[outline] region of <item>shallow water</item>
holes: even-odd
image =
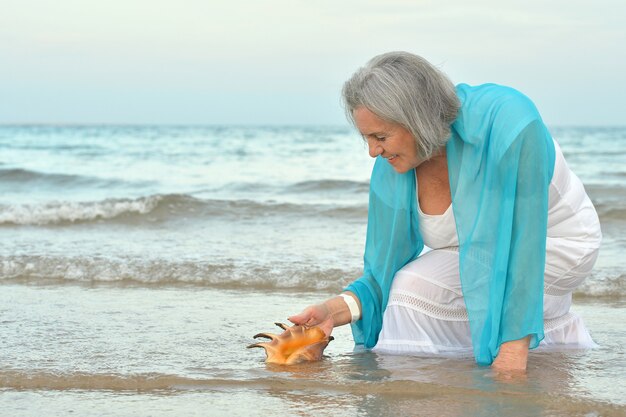
[[[600,214],[605,239],[594,273],[575,294],[575,309],[584,319],[599,347],[591,351],[532,352],[527,378],[507,380],[473,364],[474,360],[392,356],[354,351],[349,327],[338,328],[322,362],[291,367],[266,366],[262,350],[245,349],[257,332],[278,330],[273,323],[337,292],[360,274],[367,212],[368,177],[372,164],[360,139],[349,129],[337,128],[138,127],[92,126],[88,127],[0,126],[0,414],[5,415],[268,415],[398,415],[565,416],[626,415],[625,369],[626,271],[626,170],[619,156],[626,154],[626,129],[566,128],[552,130],[572,168],[582,179]]]
[[[278,330],[271,321],[285,321],[284,312],[296,310],[318,299],[317,294],[253,292],[179,286],[167,288],[100,284],[96,285],[3,285],[0,299],[2,322],[0,333],[0,402],[7,415],[63,415],[69,412],[104,415],[166,415],[170,413],[196,415],[260,415],[271,412],[277,415],[363,415],[405,415],[417,411],[442,415],[473,415],[496,416],[516,409],[515,415],[623,415],[626,411],[624,385],[615,382],[622,380],[626,361],[622,347],[624,311],[622,304],[580,303],[575,310],[584,316],[600,348],[589,351],[532,353],[527,378],[503,382],[487,368],[474,366],[472,358],[451,359],[379,355],[368,352],[353,352],[349,328],[338,328],[322,362],[287,367],[265,364],[262,349],[245,349],[257,332]]]

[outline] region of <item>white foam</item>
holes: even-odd
[[[94,202],[54,202],[38,205],[18,205],[2,207],[0,213],[0,224],[37,225],[57,224],[65,222],[77,222],[101,219],[110,219],[126,213],[146,214],[155,209],[163,197],[159,195],[133,199],[110,199]]]

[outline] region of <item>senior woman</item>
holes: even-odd
[[[598,216],[579,179],[570,171],[556,142],[552,139],[533,103],[516,90],[494,84],[454,86],[444,74],[418,55],[394,51],[375,57],[344,84],[343,97],[348,115],[367,142],[370,156],[376,159],[371,178],[368,223],[363,276],[348,286],[345,292],[289,318],[294,324],[319,325],[329,334],[335,326],[351,323],[355,342],[380,353],[461,355],[472,351],[477,362],[503,370],[525,370],[529,349],[541,345],[547,348],[586,348],[595,346],[581,319],[569,311],[573,291],[587,277],[597,257],[601,238]]]

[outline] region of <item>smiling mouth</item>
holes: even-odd
[[[384,158],[387,159],[389,161],[393,160],[399,156],[397,154]]]

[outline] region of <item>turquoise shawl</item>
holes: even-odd
[[[491,364],[502,343],[531,336],[530,347],[535,348],[543,338],[543,281],[547,227],[548,193],[554,167],[554,144],[534,104],[521,93],[511,88],[490,84],[473,87],[462,83],[456,89],[461,105],[457,118],[451,126],[451,136],[446,144],[452,204],[459,241],[460,278],[469,319],[474,355],[478,364]],[[382,319],[395,273],[421,253],[424,245],[419,232],[414,170],[399,175],[386,160],[378,156],[371,176],[368,219],[363,276],[345,288],[358,296],[362,306],[362,318],[351,326],[355,342],[371,349],[375,345],[382,327]]]

